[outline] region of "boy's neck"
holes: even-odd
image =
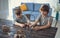
[[[47,15],[42,15],[42,17],[47,17]]]

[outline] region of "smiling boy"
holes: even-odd
[[[51,26],[53,19],[51,16],[48,16],[49,10],[50,9],[49,6],[46,5],[42,5],[41,8],[39,10],[41,12],[41,15],[39,15],[39,17],[35,20],[35,22],[31,24],[31,26],[34,26],[32,29],[36,30],[45,29],[51,27]],[[40,25],[36,25],[39,22]],[[36,25],[36,26],[35,26]]]

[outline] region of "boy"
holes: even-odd
[[[49,10],[49,6],[45,5],[42,5],[39,11],[41,12],[41,16],[40,14],[39,16],[35,22],[30,25],[30,26],[34,26],[32,29],[36,30],[45,29],[51,27],[51,26],[53,19],[51,16],[48,16]],[[40,25],[38,26],[39,25],[35,26],[38,22],[39,22]]]
[[[25,27],[29,22],[28,18],[24,15],[22,15],[22,11],[21,11],[20,7],[18,7],[14,9],[16,16],[15,25],[22,27]]]

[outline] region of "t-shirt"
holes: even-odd
[[[53,18],[50,16],[42,17],[42,15],[38,15],[40,16],[35,20],[37,21],[38,20],[39,21],[39,25],[45,25],[49,22],[48,21],[52,24]]]
[[[16,18],[16,20],[15,21],[19,23],[27,23],[27,19],[28,20],[26,16],[24,15],[22,15],[22,18]]]

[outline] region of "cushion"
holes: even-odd
[[[33,11],[33,3],[25,3],[26,4],[28,11]],[[21,4],[25,4],[23,3],[21,3]]]
[[[30,21],[35,21],[39,15],[41,13],[39,12],[32,12],[31,16],[30,17]]]
[[[34,6],[34,11],[39,11],[39,9],[41,6],[41,4],[37,3],[35,3]]]
[[[22,4],[20,7],[22,11],[28,10],[27,9],[27,8],[26,4]]]
[[[31,11],[23,11],[22,14],[31,14],[33,12]]]
[[[40,12],[33,11],[32,14],[40,14]]]

